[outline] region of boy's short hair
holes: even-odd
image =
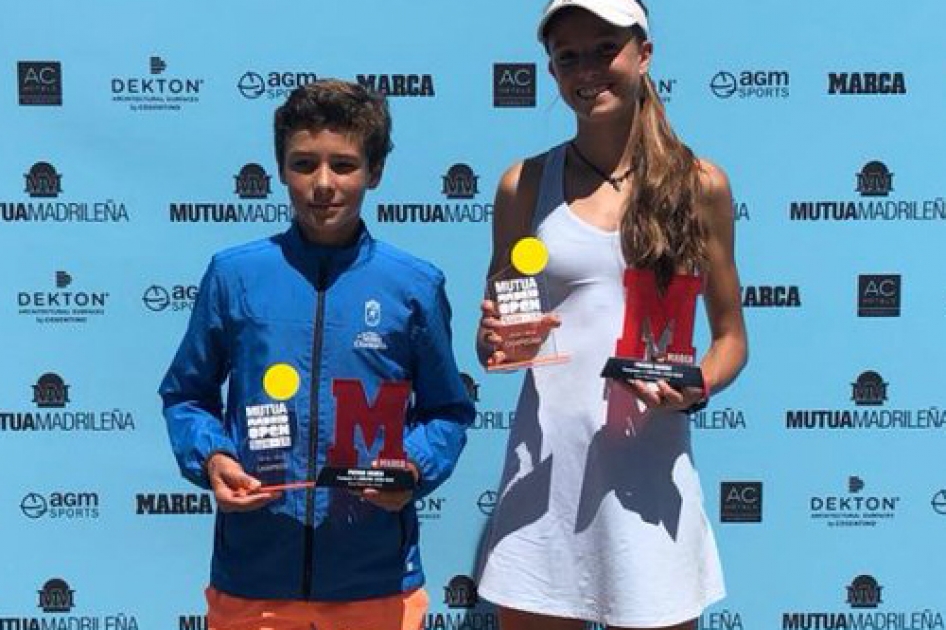
[[[335,79],[321,79],[296,88],[292,91],[284,104],[277,108],[274,117],[274,134],[276,158],[280,171],[284,164],[287,138],[291,133],[300,129],[329,128],[345,133],[350,133],[362,142],[370,170],[375,171],[382,168],[386,157],[393,147],[390,136],[392,123],[388,105],[383,95],[369,91],[358,84]]]

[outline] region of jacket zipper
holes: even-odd
[[[308,465],[307,480],[313,482],[316,478],[318,447],[319,407],[319,388],[324,319],[326,284],[325,268],[320,265],[318,269],[317,282],[317,300],[314,329],[312,366],[311,370],[309,428],[310,457]],[[312,570],[314,548],[314,514],[315,488],[308,488],[306,492],[303,565],[301,592],[302,599],[309,599],[313,581]]]

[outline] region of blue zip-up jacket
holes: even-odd
[[[224,452],[245,463],[253,458],[248,446],[247,411],[274,402],[263,385],[263,376],[272,365],[288,364],[299,374],[301,386],[286,404],[294,420],[287,479],[314,480],[334,439],[335,409],[332,379],[360,379],[370,404],[383,381],[411,381],[413,393],[404,434],[405,452],[421,473],[415,497],[428,495],[450,475],[465,443],[465,431],[475,412],[457,369],[451,346],[450,312],[441,271],[429,264],[372,238],[363,224],[356,243],[344,248],[318,246],[305,241],[295,223],[287,232],[215,254],[204,276],[188,329],[160,388],[171,444],[183,475],[200,487],[209,488],[204,465],[211,453]],[[412,502],[395,514],[359,500],[346,491],[319,487],[314,490],[293,490],[261,509],[244,513],[217,512],[211,582],[219,591],[250,598],[348,601],[389,595],[419,587],[424,581],[419,554],[417,517]],[[225,405],[220,392],[225,381],[228,389]]]

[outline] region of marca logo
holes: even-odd
[[[778,307],[782,308],[789,307],[801,307],[800,287],[793,285],[751,285],[742,287],[742,303],[744,307]]]
[[[357,74],[357,83],[369,91],[379,93],[388,97],[434,97],[435,93],[433,77],[429,74]]]
[[[141,515],[184,515],[213,514],[213,505],[209,494],[201,493],[145,493],[136,495],[136,514]]]
[[[19,61],[17,65],[19,106],[61,106],[63,94],[61,62],[56,61]]]
[[[833,72],[828,74],[828,93],[832,95],[902,95],[907,93],[904,73],[900,72]]]

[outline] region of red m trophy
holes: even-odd
[[[356,379],[333,379],[332,392],[336,402],[335,439],[327,454],[327,462],[318,475],[317,485],[350,488],[406,489],[415,487],[415,479],[409,467],[403,445],[404,422],[411,391],[411,383],[407,381],[391,381],[381,383],[373,404],[369,406],[363,383]],[[356,429],[360,429],[364,450],[361,454],[356,443]],[[369,454],[380,438],[381,444],[377,457],[369,460]]]
[[[658,288],[655,275],[652,270],[626,269],[624,275],[625,297],[625,316],[622,336],[617,342],[615,356],[608,359],[602,372],[603,377],[621,380],[664,381],[672,387],[679,390],[686,387],[703,388],[702,372],[695,359],[696,352],[692,344],[696,301],[702,287],[702,279],[695,275],[675,275],[663,293]]]

